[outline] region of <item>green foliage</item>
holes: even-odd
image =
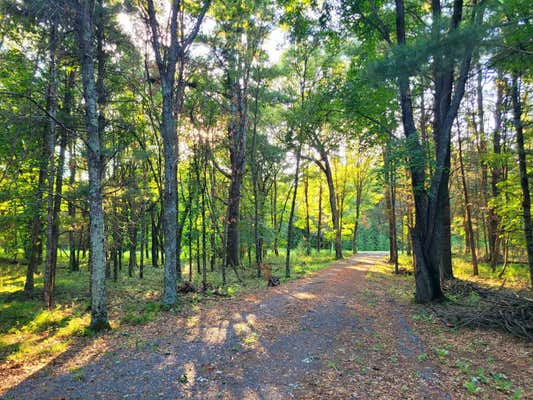
[[[164,85],[150,48],[151,33],[135,25],[146,20],[141,2],[97,2],[95,19],[102,42],[95,49],[99,120],[102,150],[106,256],[111,272],[108,282],[112,327],[154,322],[163,311],[178,313],[220,295],[232,297],[244,291],[265,288],[265,279],[256,277],[255,242],[262,244],[273,273],[284,281],[285,254],[273,255],[288,244],[293,250],[292,277],[303,277],[331,263],[335,235],[324,164],[329,163],[335,192],[331,200],[339,209],[343,250],[375,251],[389,249],[389,225],[384,187],[394,189],[399,247],[406,250],[416,213],[431,196],[415,204],[413,195],[429,189],[436,169],[435,116],[439,74],[443,73],[457,86],[464,55],[474,48],[469,75],[480,76],[480,94],[471,78],[452,129],[450,198],[455,277],[470,280],[471,264],[465,253],[466,236],[462,185],[457,176],[457,132],[466,137],[461,141],[478,252],[488,253],[488,215],[494,212],[500,242],[511,262],[492,270],[481,253],[478,282],[515,288],[530,286],[526,260],[520,175],[516,164],[516,121],[512,120],[509,80],[518,75],[526,150],[532,147],[531,109],[533,34],[529,0],[490,1],[464,5],[461,24],[453,26],[451,5],[444,2],[440,18],[429,2],[406,2],[407,44],[397,45],[395,5],[385,0],[348,0],[337,2],[306,0],[231,0],[212,3],[198,41],[183,48],[183,77],[172,89],[177,101],[173,110],[179,142],[177,169],[181,275],[197,289],[204,283],[200,270],[205,258],[207,291],[186,294],[177,306],[168,310],[159,302],[161,283],[164,243],[165,154],[169,151],[160,138]],[[0,1],[0,361],[33,359],[66,351],[74,337],[97,334],[88,329],[88,313],[89,181],[86,158],[91,155],[85,143],[82,84],[74,7],[58,8],[48,1]],[[63,178],[59,216],[59,269],[57,274],[56,307],[43,311],[41,271],[37,275],[32,299],[22,293],[29,257],[42,258],[47,245],[45,238],[47,203],[54,193],[48,193],[46,175],[58,175],[48,183],[56,189],[58,176]],[[506,375],[476,370],[465,360],[456,365],[466,375],[465,390],[476,396],[489,384],[514,399],[523,396]],[[230,268],[223,279],[221,273],[227,238],[227,207],[235,197],[239,199],[240,280]],[[398,76],[408,76],[416,132],[405,139],[398,98]],[[288,215],[294,188],[294,154],[301,149],[302,159],[292,241],[287,244]],[[412,284],[387,288],[388,296],[411,297],[413,276],[401,275],[395,282]],[[243,174],[241,191],[228,200],[230,168]],[[80,272],[67,273],[68,256],[75,246],[82,250]],[[445,363],[451,356],[448,347],[434,347],[432,353],[418,355],[420,363],[431,357]],[[200,10],[201,1],[183,2],[185,28]],[[364,277],[375,284],[390,274],[390,266],[380,266]],[[423,311],[412,316],[413,320],[435,329],[438,321]],[[131,260],[133,277],[120,270],[115,283],[112,268],[119,255],[126,271]],[[59,38],[56,53],[50,55],[52,23],[57,23]],[[476,293],[465,299],[453,295],[447,299],[476,306],[480,299]],[[423,183],[410,187],[412,169],[424,174]],[[46,135],[55,136],[52,156],[45,152]],[[242,339],[245,345],[254,346],[260,339],[254,332]],[[157,254],[143,254],[144,277],[140,280],[141,245]],[[493,107],[493,92],[502,88],[503,104]],[[372,306],[379,302],[371,291],[364,290],[364,300]],[[411,270],[411,258],[401,254],[401,266]],[[60,146],[66,153],[63,170],[58,166]],[[239,161],[230,150],[241,146],[243,155]],[[369,349],[381,353],[385,348],[378,341]],[[72,371],[73,378],[84,381],[83,371]],[[56,60],[57,76],[51,76],[51,59]],[[51,110],[58,125],[51,132]],[[499,182],[492,188],[490,179],[499,174]],[[168,37],[162,22],[161,37]],[[460,100],[453,92],[449,102]],[[527,151],[528,170],[533,165]],[[501,153],[495,151],[498,136]],[[472,352],[483,344],[474,342]],[[184,373],[179,382],[189,382]]]
[[[449,351],[447,349],[435,347],[434,346],[433,350],[435,354],[436,355],[440,358],[446,357],[449,355]]]
[[[475,395],[481,392],[482,390],[478,385],[478,381],[476,377],[471,377],[469,380],[465,381],[463,385],[464,387],[470,394]]]
[[[471,373],[471,364],[467,361],[458,360],[453,366],[459,368],[462,373],[467,375]]]
[[[413,320],[426,322],[430,323],[435,321],[434,320],[433,314],[422,311],[422,312],[413,315],[412,318]]]

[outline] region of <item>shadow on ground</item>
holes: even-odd
[[[364,281],[368,268],[381,258],[384,254],[362,254],[339,262],[310,277],[292,282],[287,285],[238,299],[223,301],[187,318],[181,318],[166,314],[151,324],[116,334],[115,340],[89,351],[80,368],[68,367],[70,360],[80,356],[74,352],[67,353],[4,394],[3,399],[176,399],[187,398],[210,399],[271,399],[312,398],[324,370],[331,369],[332,356],[351,343],[348,337],[359,343],[362,338],[377,335],[380,313],[385,310],[376,310],[375,316],[358,314],[361,291],[359,282]],[[422,344],[410,329],[405,317],[393,312],[397,331],[397,350],[403,357],[412,358],[422,351]],[[430,365],[416,371],[430,386],[434,384],[435,374]],[[389,303],[392,310],[396,307],[393,300]],[[369,349],[360,348],[361,356]],[[355,392],[351,398],[362,398]],[[346,398],[333,395],[329,398]]]

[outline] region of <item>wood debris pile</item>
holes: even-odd
[[[452,280],[443,285],[449,301],[432,306],[432,310],[438,318],[442,320],[446,325],[454,328],[465,327],[494,329],[506,331],[514,336],[526,339],[533,340],[533,300],[530,293],[524,292],[522,293],[504,289],[490,289],[471,283],[458,280]]]

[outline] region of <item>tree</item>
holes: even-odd
[[[232,268],[237,273],[236,267],[240,265],[239,254],[239,248],[240,244],[239,233],[241,190],[246,164],[246,146],[249,127],[249,111],[250,87],[254,65],[260,63],[261,45],[270,29],[270,21],[272,17],[272,4],[268,1],[259,2],[255,1],[246,1],[242,2],[232,1],[227,4],[217,7],[214,11],[218,26],[213,38],[213,46],[219,69],[223,70],[222,88],[225,110],[228,116],[227,129],[227,145],[229,152],[229,170],[226,174],[230,182],[228,190],[228,196],[226,213],[225,266]]]
[[[472,223],[472,206],[469,197],[468,188],[466,179],[465,168],[463,158],[462,140],[461,137],[460,127],[458,127],[458,149],[459,161],[463,191],[465,207],[465,217],[468,241],[470,245],[470,249],[472,258],[473,275],[479,275],[478,264],[476,245]]]
[[[85,102],[85,121],[87,133],[86,145],[87,149],[87,158],[89,173],[90,240],[91,295],[91,329],[97,331],[110,328],[107,311],[105,275],[105,249],[104,220],[102,200],[102,180],[104,165],[101,138],[98,126],[97,95],[96,84],[94,78],[95,74],[93,45],[94,41],[94,16],[95,2],[90,0],[84,0],[77,3],[76,25],[80,46],[80,60],[83,88],[83,94]]]
[[[170,8],[169,24],[166,34],[162,32],[157,16],[157,11],[153,0],[147,0],[146,7],[142,7],[146,22],[150,26],[152,46],[159,74],[163,102],[160,123],[160,131],[163,143],[164,153],[164,185],[163,208],[164,248],[164,265],[163,304],[167,307],[172,306],[177,302],[176,281],[180,277],[181,271],[177,271],[177,169],[178,161],[177,146],[176,121],[182,105],[185,82],[185,71],[189,48],[199,32],[202,22],[211,2],[210,0],[205,0],[196,15],[192,16],[186,11],[179,0],[172,0]],[[169,40],[168,46],[163,40],[168,34]]]
[[[533,288],[533,223],[531,217],[531,198],[527,168],[526,152],[524,142],[524,131],[522,119],[522,111],[523,107],[521,98],[520,87],[520,80],[518,74],[514,73],[512,77],[511,92],[513,116],[513,122],[516,133],[516,142],[517,146],[520,176],[520,184],[522,192],[522,206],[524,230],[530,276],[530,281]]]

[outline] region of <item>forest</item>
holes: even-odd
[[[531,212],[533,170],[533,12],[527,0],[0,0],[0,397],[7,399],[157,398],[242,399],[454,398],[523,399],[532,397],[533,281],[533,222]]]

